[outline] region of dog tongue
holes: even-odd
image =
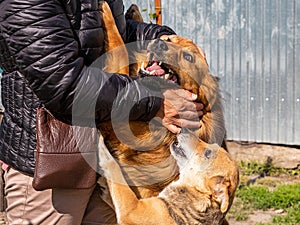
[[[165,74],[165,71],[159,66],[157,62],[154,62],[151,66],[146,68],[146,70],[150,72],[153,76],[160,76]]]

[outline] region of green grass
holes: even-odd
[[[287,211],[287,216],[277,216],[273,218],[273,223],[278,224],[287,224],[289,225],[300,224],[300,203],[298,203],[292,207],[288,208]]]
[[[271,208],[278,209],[287,208],[292,207],[296,205],[300,202],[300,183],[293,184],[287,184],[281,185],[272,191],[269,191],[267,187],[261,186],[256,186],[244,187],[238,190],[235,196],[239,198],[246,204],[250,204],[256,209],[266,210]]]
[[[300,183],[295,183],[285,184],[277,180],[273,180],[267,176],[280,177],[284,176],[290,178],[297,176],[300,172],[299,168],[292,170],[274,167],[271,163],[261,164],[253,162],[249,163],[240,162],[239,164],[241,173],[241,183],[236,192],[236,197],[230,211],[227,216],[229,218],[233,218],[237,221],[247,221],[249,215],[254,213],[255,211],[260,210],[264,211],[282,209],[284,210],[284,214],[274,215],[268,224],[259,223],[255,225],[277,225],[282,224],[291,225],[300,224]],[[264,174],[264,177],[255,181],[254,184],[248,182],[250,176],[258,177],[260,174]]]
[[[300,174],[300,168],[294,169],[288,169],[276,167],[272,165],[272,161],[268,159],[266,163],[248,162],[244,162],[242,161],[238,163],[240,168],[243,175],[249,176],[255,174],[261,174],[263,173],[268,176],[280,176],[284,175],[295,176]]]

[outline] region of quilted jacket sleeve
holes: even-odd
[[[80,52],[81,48],[80,43],[76,37],[76,30],[78,23],[76,15],[74,17],[74,7],[67,9],[61,1],[53,0],[5,0],[0,3],[0,8],[1,34],[4,38],[9,49],[9,53],[16,61],[18,68],[25,76],[33,90],[39,98],[41,102],[55,114],[65,116],[74,116],[74,112],[80,111],[75,116],[95,117],[98,120],[106,120],[111,119],[111,110],[128,106],[128,102],[133,105],[129,111],[131,119],[138,120],[147,120],[153,118],[160,106],[160,90],[151,90],[150,86],[145,81],[133,80],[125,76],[117,74],[108,74],[103,72],[100,67],[101,63],[97,60],[91,65],[87,66],[83,57]],[[144,30],[136,28],[135,32],[136,37],[145,38],[149,37],[154,38],[158,35],[157,27],[150,27]],[[147,30],[148,35],[143,36],[140,32],[144,32]],[[100,20],[100,18],[95,18],[95,20]],[[90,37],[91,40],[96,37]],[[0,62],[2,65],[6,62]],[[135,36],[131,33],[131,37]]]

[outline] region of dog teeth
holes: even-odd
[[[150,75],[154,75],[156,71],[154,70],[149,73],[148,71],[147,71]]]
[[[142,62],[141,67],[141,68],[144,72],[145,69],[144,62]]]
[[[140,68],[143,72],[148,73],[148,71],[147,71],[142,67]]]
[[[164,74],[159,77],[161,78],[167,80],[172,76],[169,74]]]
[[[144,73],[148,75],[151,75],[151,73],[145,69],[143,63],[140,68],[140,70]],[[153,72],[153,71],[152,70],[152,72]]]
[[[164,77],[165,79],[169,79],[170,78],[170,74],[168,73],[169,74],[165,74]]]
[[[160,61],[159,64],[160,67],[162,65],[162,61]]]

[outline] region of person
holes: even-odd
[[[111,119],[111,113],[115,99],[121,90],[127,94],[119,99],[120,104],[135,95],[136,104],[131,108],[130,120],[150,120],[160,113],[163,125],[173,133],[178,133],[182,127],[199,128],[200,122],[193,120],[202,115],[202,104],[193,102],[197,98],[193,94],[183,90],[162,90],[160,98],[154,91],[129,77],[121,74],[108,74],[95,69],[94,63],[104,52],[104,35],[102,27],[101,14],[97,0],[1,0],[0,5],[0,66],[3,70],[1,93],[5,110],[0,132],[0,160],[6,164],[4,177],[5,181],[5,192],[7,200],[7,217],[10,224],[72,224],[109,224],[107,220],[112,220],[110,213],[111,209],[99,197],[99,191],[96,186],[89,189],[61,189],[55,188],[42,191],[35,191],[31,185],[35,164],[34,152],[36,145],[35,123],[36,109],[42,105],[52,112],[56,117],[67,122],[72,122],[72,116],[74,112],[74,102],[78,92],[86,99],[93,99],[95,123]],[[113,14],[120,33],[126,43],[167,37],[176,33],[168,27],[129,21],[125,21],[122,0],[107,0]],[[97,90],[102,90],[96,95]]]

